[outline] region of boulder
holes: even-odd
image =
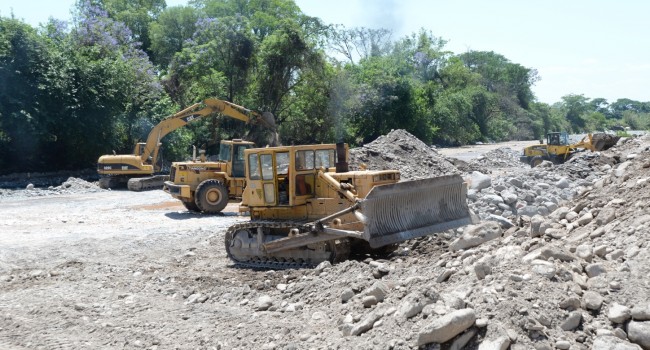
[[[463,235],[450,244],[450,248],[452,251],[456,251],[469,248],[474,247],[501,236],[502,232],[500,225],[498,223],[491,221],[487,221],[476,225],[467,226]]]

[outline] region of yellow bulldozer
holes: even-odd
[[[568,134],[565,132],[550,132],[547,135],[546,145],[542,142],[538,145],[534,145],[524,148],[522,157],[520,155],[520,161],[534,167],[539,166],[544,160],[557,164],[563,163],[570,159],[575,153],[586,150],[594,152],[609,149],[617,143],[620,137],[605,133],[587,134],[578,143],[570,143]]]
[[[337,262],[346,260],[350,254],[385,254],[395,250],[402,241],[460,227],[477,221],[476,216],[469,210],[466,199],[467,187],[459,175],[400,182],[400,172],[396,170],[349,170],[347,161],[349,153],[347,144],[332,144],[287,146],[245,149],[246,182],[239,211],[250,214],[250,221],[236,224],[230,227],[225,234],[225,248],[230,259],[238,266],[279,269],[314,266],[324,261]]]
[[[161,188],[169,176],[160,174],[162,168],[158,162],[158,155],[162,138],[173,131],[205,116],[218,113],[252,124],[262,123],[268,127],[275,129],[274,116],[270,113],[260,113],[252,111],[227,101],[212,98],[208,98],[164,119],[151,130],[145,143],[136,143],[133,154],[121,155],[102,155],[97,161],[97,170],[100,175],[99,187],[104,188],[112,188],[122,186],[126,183],[129,190],[136,191],[157,188]]]

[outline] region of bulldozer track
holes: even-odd
[[[258,256],[259,260],[240,261],[230,252],[230,246],[235,232],[242,229],[256,229],[260,227],[287,229],[299,227],[304,228],[303,223],[298,223],[294,221],[249,221],[251,222],[240,223],[230,226],[225,235],[225,248],[229,259],[234,262],[235,267],[259,269],[269,269],[280,270],[291,269],[312,268],[319,264],[309,263],[311,262],[283,261],[274,260],[274,257]],[[350,252],[350,245],[348,239],[342,239],[335,242],[331,242],[330,246],[333,250],[334,257],[329,262],[336,263],[346,260]]]

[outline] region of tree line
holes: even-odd
[[[151,127],[167,116],[208,97],[224,99],[254,110],[273,112],[283,145],[345,141],[354,146],[369,142],[393,129],[405,129],[428,144],[459,145],[481,142],[540,138],[548,131],[566,130],[572,132],[596,131],[618,126],[647,130],[650,126],[650,103],[624,99],[611,102],[578,94],[565,96],[552,106],[538,101],[530,88],[540,79],[536,70],[516,63],[495,52],[477,51],[454,53],[445,49],[446,41],[426,30],[396,39],[388,29],[352,28],[324,24],[320,19],[305,15],[292,0],[191,0],[188,6],[167,7],[164,0],[77,0],[70,23],[54,19],[35,28],[11,16],[0,17],[0,173],[92,168],[100,154],[132,152],[135,141],[144,140]],[[168,135],[163,141],[166,160],[181,160],[188,155],[192,145],[205,145],[213,155],[219,140],[236,137],[257,138],[242,122],[214,115]],[[263,146],[263,139],[254,140]]]

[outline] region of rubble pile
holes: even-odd
[[[255,313],[275,313],[280,320],[299,319],[310,326],[299,326],[291,333],[254,343],[263,348],[295,348],[321,346],[330,348],[439,349],[650,349],[650,216],[646,208],[650,193],[650,140],[624,143],[606,153],[586,155],[571,164],[530,169],[524,165],[510,176],[492,178],[477,172],[470,174],[470,204],[483,220],[480,224],[403,243],[389,258],[382,260],[364,257],[334,265],[323,263],[317,269],[285,272],[266,271],[265,280],[244,291],[231,291],[225,304],[245,301]],[[573,176],[579,167],[593,171],[583,179]],[[233,340],[223,346],[240,347],[249,344]],[[618,160],[613,165],[602,164],[602,158]],[[334,323],[340,337],[330,335]]]
[[[468,162],[468,171],[479,171],[485,173],[490,173],[495,168],[512,168],[521,167],[522,164],[519,160],[519,156],[522,154],[521,150],[516,150],[506,147],[502,147],[488,152]]]
[[[378,170],[391,169],[400,170],[402,180],[409,180],[432,177],[441,175],[461,173],[452,162],[405,130],[400,129],[392,131],[386,135],[381,136],[372,142],[350,150],[350,164],[352,169],[358,169],[363,162],[369,170]]]
[[[29,197],[38,197],[56,195],[88,193],[106,191],[98,187],[96,183],[73,177],[70,177],[58,186],[50,186],[46,188],[40,188],[31,183],[27,184],[23,190],[18,190],[0,189],[0,197],[18,196]]]

